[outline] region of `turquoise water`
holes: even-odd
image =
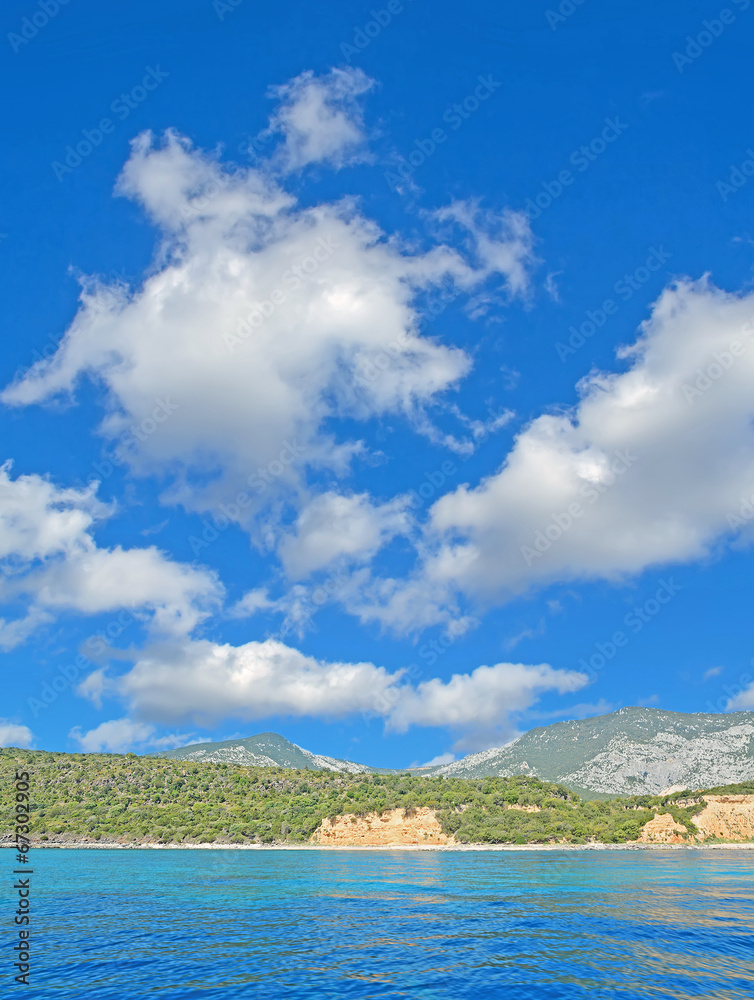
[[[14,995],[38,998],[196,1000],[335,998],[574,998],[754,998],[754,851],[473,852],[115,851],[35,850],[34,860],[34,985],[13,987]]]

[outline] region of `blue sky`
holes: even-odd
[[[687,712],[754,708],[749,588],[754,507],[752,222],[754,146],[748,103],[753,16],[748,0],[729,3],[512,4],[332,3],[327,8],[188,0],[103,7],[88,0],[4,5],[3,102],[2,327],[0,521],[0,642],[5,676],[0,742],[49,749],[138,751],[272,730],[321,753],[394,767],[501,745],[532,726],[639,704]]]

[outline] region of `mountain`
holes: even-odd
[[[534,728],[508,745],[473,754],[447,765],[397,770],[369,766],[312,753],[275,733],[264,733],[244,739],[192,745],[151,755],[181,760],[223,762],[252,766],[327,770],[345,773],[412,773],[419,776],[444,775],[461,778],[526,775],[562,784],[584,796],[662,794],[672,788],[687,789],[710,788],[754,779],[754,713],[708,714],[686,714],[632,706],[607,715]]]
[[[372,773],[378,770],[356,763],[315,754],[274,733],[262,733],[248,738],[188,745],[182,748],[150,755],[180,760],[222,762],[257,767],[275,767],[316,770],[328,770],[346,773]]]
[[[754,778],[754,712],[739,712],[726,715],[678,713],[649,708],[629,707],[607,715],[559,723],[529,731],[507,746],[473,754],[450,764],[424,769],[423,773],[470,778],[524,774],[563,784],[583,795],[594,793],[617,795],[661,794],[673,786],[693,789],[734,783]]]

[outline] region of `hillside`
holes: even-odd
[[[644,827],[659,814],[674,837],[693,838],[698,834],[693,818],[710,806],[702,794],[584,801],[563,786],[528,777],[469,779],[370,774],[341,774],[326,770],[254,768],[234,764],[97,754],[63,754],[11,749],[0,751],[0,840],[9,844],[13,811],[13,772],[17,767],[29,772],[33,838],[51,845],[71,843],[110,844],[247,844],[347,842],[359,833],[362,844],[392,825],[398,837],[408,821],[439,843],[623,843],[640,839]],[[712,791],[747,798],[735,804],[742,816],[737,828],[748,838],[753,784]],[[714,837],[725,831],[725,812],[715,815]]]
[[[407,769],[415,775],[472,778],[525,774],[566,785],[585,797],[644,794],[658,795],[673,787],[702,788],[754,779],[754,712],[723,714],[686,714],[632,706],[607,715],[531,729],[509,745],[474,754],[448,765]],[[325,770],[354,774],[367,773],[400,774],[405,771],[378,768],[313,753],[272,732],[242,739],[192,745],[154,755],[176,760],[235,763],[249,766]]]
[[[262,733],[248,738],[189,745],[181,748],[152,755],[170,759],[203,762],[231,763],[257,767],[274,767],[308,770],[328,770],[345,773],[371,773],[373,769],[357,763],[315,754],[274,733]]]
[[[505,747],[471,755],[453,763],[430,769],[427,773],[470,778],[527,774],[563,784],[583,794],[598,793],[609,795],[659,794],[670,787],[701,788],[744,781],[754,778],[754,713],[742,712],[725,715],[676,713],[649,708],[631,707],[603,716],[559,723],[533,729]]]

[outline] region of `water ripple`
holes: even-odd
[[[635,998],[740,1000],[754,996],[754,851],[481,853],[156,851],[35,851],[34,985],[23,993],[38,1000],[195,1000],[302,1000],[332,998],[343,1000],[506,998],[548,1000]]]

